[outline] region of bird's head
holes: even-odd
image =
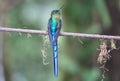
[[[51,13],[51,17],[56,19],[60,19],[61,15],[59,10],[53,10]]]

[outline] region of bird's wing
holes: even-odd
[[[62,24],[61,20],[60,20],[57,25],[57,28],[54,41],[53,42],[57,41],[58,37],[59,36]]]
[[[51,28],[51,17],[48,22],[48,31],[49,39],[51,43],[52,44],[53,44],[52,41]]]

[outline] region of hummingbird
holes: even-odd
[[[48,32],[49,38],[52,48],[53,52],[53,56],[54,68],[54,76],[57,77],[58,77],[58,38],[60,33],[61,27],[62,26],[61,15],[60,10],[53,10],[51,13],[51,17],[49,18],[48,25]]]

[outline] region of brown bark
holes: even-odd
[[[110,16],[112,21],[110,29],[104,32],[104,34],[116,35],[120,35],[120,12],[117,5],[118,5],[118,0],[106,0],[106,4],[108,8],[108,10],[110,14]],[[108,75],[110,79],[110,81],[120,81],[120,51],[118,50],[114,50],[110,53],[111,55],[112,56],[110,61],[108,62],[107,66],[108,70],[109,68]],[[117,42],[117,46],[120,47],[120,42]]]

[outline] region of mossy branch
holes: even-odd
[[[60,36],[68,36],[77,37],[90,38],[103,39],[113,39],[120,40],[120,36],[104,35],[94,34],[88,34],[78,33],[64,32],[60,32]],[[23,33],[36,34],[46,35],[49,33],[47,31],[43,30],[39,30],[27,29],[13,28],[4,27],[0,27],[0,31],[3,32],[16,32]]]

